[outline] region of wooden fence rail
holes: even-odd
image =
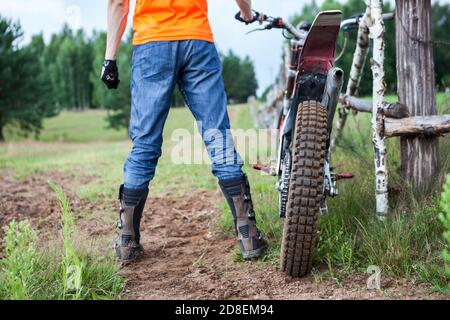
[[[420,116],[397,119],[386,118],[384,122],[384,133],[386,137],[412,136],[416,136],[420,135],[425,136],[435,136],[450,133],[450,115],[437,115],[433,116]]]
[[[341,94],[339,101],[343,107],[349,108],[355,111],[372,113],[373,109],[373,102],[371,101],[365,100],[352,96]],[[393,118],[402,118],[410,116],[407,106],[399,103],[395,103],[383,102],[383,106],[381,111],[386,117]]]

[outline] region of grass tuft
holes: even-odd
[[[450,278],[450,173],[447,177],[446,182],[442,196],[441,203],[441,207],[443,211],[440,216],[440,220],[442,223],[444,230],[443,236],[445,243],[445,248],[442,254],[446,264],[445,266],[446,276]],[[450,283],[448,283],[449,288],[450,290]]]
[[[56,195],[61,206],[62,250],[39,249],[37,241],[39,235],[26,220],[19,223],[14,221],[8,226],[5,239],[5,247],[6,257],[0,261],[0,299],[23,300],[27,299],[34,300],[93,300],[116,299],[120,297],[124,286],[124,280],[119,274],[119,269],[112,256],[100,257],[93,250],[79,249],[74,245],[73,237],[77,232],[75,222],[67,196],[55,185],[49,182]]]
[[[18,223],[13,220],[6,229],[5,246],[6,258],[0,260],[1,273],[0,274],[0,299],[26,300],[31,298],[35,289],[36,284],[34,280],[35,274],[35,270],[38,265],[36,247],[37,233],[31,227],[29,221],[22,221]]]

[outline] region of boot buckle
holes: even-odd
[[[121,230],[123,229],[123,222],[121,218],[119,220],[118,218],[117,224],[117,228]]]
[[[122,216],[125,211],[123,207],[122,202],[121,200],[118,201],[119,213],[119,218],[117,222],[117,228],[122,230],[123,226]]]

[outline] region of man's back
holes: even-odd
[[[208,18],[208,9],[207,0],[137,0],[134,18],[134,38],[133,43],[136,45],[156,41],[196,40],[214,41]]]

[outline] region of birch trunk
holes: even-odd
[[[401,103],[405,104],[409,109],[411,116],[427,116],[436,115],[436,98],[435,79],[431,25],[431,0],[396,0],[396,30],[398,93]],[[439,173],[439,146],[437,137],[401,137],[401,169],[404,180],[410,184],[422,190],[426,190],[434,185]]]
[[[356,96],[358,91],[364,68],[367,59],[369,44],[369,30],[368,25],[370,22],[371,11],[370,4],[370,0],[365,0],[367,7],[365,13],[360,22],[357,39],[357,44],[354,55],[348,83],[346,93],[349,96]],[[345,105],[341,105],[338,111],[339,118],[336,124],[335,133],[331,140],[331,147],[334,148],[336,141],[340,139],[343,129],[345,126],[348,114],[348,110]]]
[[[369,28],[370,32],[370,36],[373,40],[373,57],[372,61],[373,83],[373,100],[372,123],[372,138],[374,146],[374,153],[376,188],[376,207],[377,217],[381,220],[385,220],[388,212],[388,184],[387,161],[387,151],[385,143],[385,138],[383,132],[384,116],[382,112],[383,106],[383,101],[385,92],[384,69],[385,48],[384,35],[385,31],[384,22],[382,16],[382,10],[383,0],[371,0],[371,16],[372,20]]]
[[[368,26],[370,25],[371,15],[371,11],[370,0],[365,0],[367,7],[365,13],[360,22],[357,39],[357,45],[353,59],[352,67],[350,73],[349,81],[347,87],[346,94],[349,95],[356,96],[358,92],[359,87],[368,55],[369,43],[369,35],[370,31]]]

